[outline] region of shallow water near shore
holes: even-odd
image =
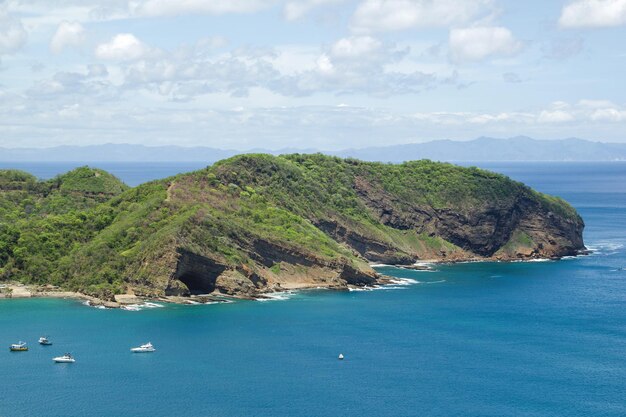
[[[36,299],[0,301],[0,371],[5,378],[0,395],[0,416],[52,415],[215,416],[311,416],[516,415],[539,416],[626,415],[626,164],[608,164],[493,164],[484,167],[503,172],[542,191],[563,196],[577,208],[587,223],[585,242],[595,251],[588,256],[557,261],[522,263],[472,263],[434,266],[434,271],[417,271],[386,267],[377,268],[384,274],[409,280],[372,291],[310,291],[286,293],[265,302],[249,301],[210,305],[168,305],[134,311],[94,309],[72,300]],[[129,348],[150,341],[158,348],[153,354],[131,354]],[[70,351],[78,361],[74,364],[54,364],[50,358]],[[7,346],[22,339],[30,344],[29,352],[10,353]],[[54,344],[46,347],[36,344],[39,335],[49,335]],[[346,355],[343,361],[336,360],[339,353]]]

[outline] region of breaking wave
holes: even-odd
[[[150,302],[146,302],[142,303],[126,305],[121,306],[120,309],[127,311],[139,311],[147,309],[159,308],[163,308],[165,306],[164,305],[156,303]]]
[[[267,293],[262,295],[262,296],[255,299],[257,301],[265,302],[270,301],[282,301],[287,300],[293,297],[296,294],[292,291],[284,291],[282,292]]]

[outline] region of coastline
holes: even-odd
[[[105,300],[79,292],[69,291],[49,285],[43,286],[33,286],[12,282],[0,285],[0,300],[9,299],[41,298],[62,299],[71,299],[81,301],[86,305],[91,307],[111,309],[118,308],[132,310],[138,310],[138,306],[158,302],[173,304],[188,305],[229,303],[235,300],[251,300],[264,301],[283,298],[275,295],[293,292],[311,290],[352,291],[362,289],[372,289],[378,286],[398,285],[397,279],[377,273],[377,284],[373,287],[365,285],[360,286],[348,284],[342,285],[332,284],[325,282],[314,282],[298,283],[291,286],[275,287],[260,292],[253,297],[246,295],[233,295],[217,293],[194,295],[188,297],[178,296],[144,297],[135,295],[131,293],[114,295],[114,300]],[[467,263],[485,263],[489,262],[506,263],[516,263],[556,261],[564,259],[570,259],[588,255],[593,252],[586,248],[573,255],[566,255],[557,257],[543,258],[536,257],[511,259],[487,258],[476,257],[453,259],[421,259],[412,264],[396,264],[370,263],[370,268],[389,267],[420,271],[433,271],[432,265],[449,265]]]

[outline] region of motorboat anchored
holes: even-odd
[[[70,353],[67,353],[62,356],[56,357],[52,359],[55,363],[73,363],[76,361],[75,360]]]
[[[150,342],[147,343],[142,345],[138,347],[130,348],[131,352],[136,353],[144,353],[153,352],[156,350]]]
[[[46,337],[43,336],[39,338],[39,344],[44,345],[52,345],[52,342]]]
[[[26,343],[21,341],[19,342],[10,346],[10,351],[28,351],[28,347]]]

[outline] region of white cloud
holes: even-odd
[[[20,20],[13,17],[5,13],[0,8],[0,55],[12,53],[17,51],[26,43],[27,37],[27,33]]]
[[[317,59],[316,64],[316,66],[318,71],[323,74],[329,74],[333,73],[334,69],[334,66],[330,58],[327,54],[323,54]]]
[[[538,122],[543,123],[563,123],[572,121],[576,118],[572,114],[566,111],[562,110],[544,110],[539,114],[538,118]]]
[[[177,102],[199,100],[203,97],[221,94],[233,97],[245,97],[255,90],[262,90],[277,97],[302,97],[323,94],[343,95],[348,94],[361,94],[380,97],[417,93],[444,84],[455,84],[457,80],[440,79],[434,74],[420,71],[415,68],[393,68],[393,63],[401,63],[409,52],[409,48],[398,48],[395,44],[381,41],[369,36],[354,36],[341,39],[324,49],[305,47],[301,50],[293,46],[285,49],[241,48],[226,52],[211,52],[199,46],[180,48],[172,52],[151,49],[142,54],[147,47],[139,48],[139,53],[127,54],[125,46],[134,42],[111,41],[105,47],[101,45],[98,51],[100,57],[127,61],[111,67],[112,77],[126,91],[143,91],[158,95],[168,100]],[[130,60],[138,55],[141,59]]]
[[[130,0],[129,7],[133,15],[144,16],[170,16],[197,13],[218,15],[230,13],[252,13],[270,7],[276,3],[276,0]]]
[[[576,0],[565,6],[562,10],[559,21],[559,25],[564,28],[583,28],[606,27],[616,26],[626,24],[626,0]]]
[[[150,52],[150,48],[138,39],[133,34],[127,33],[115,35],[109,42],[98,45],[95,51],[96,58],[106,60],[129,61],[140,59],[146,57]]]
[[[608,100],[582,99],[578,101],[578,105],[585,108],[598,109],[605,108],[609,108],[616,107],[614,103]]]
[[[87,66],[88,71],[87,76],[91,78],[96,77],[104,77],[109,75],[107,68],[104,65],[100,64],[92,64]]]
[[[69,99],[73,102],[79,97],[86,100],[97,98],[101,101],[104,97],[113,98],[117,97],[117,93],[107,79],[108,73],[107,69],[102,65],[89,65],[84,72],[57,72],[50,78],[39,80],[26,92],[26,96],[34,100],[60,100]]]
[[[292,21],[299,19],[310,12],[314,9],[318,7],[330,4],[340,3],[346,0],[297,0],[295,1],[288,1],[285,5],[283,10],[285,19]]]
[[[131,140],[135,143],[201,145],[225,148],[250,149],[260,146],[277,149],[289,145],[321,149],[333,149],[379,145],[384,137],[387,144],[415,142],[424,139],[467,139],[480,136],[511,136],[517,134],[549,138],[573,136],[619,140],[623,137],[623,122],[626,112],[623,107],[615,106],[613,111],[604,114],[580,107],[579,104],[568,104],[567,112],[575,117],[570,122],[538,121],[542,111],[522,112],[507,110],[500,112],[436,112],[410,113],[369,106],[323,105],[292,105],[287,102],[268,105],[267,96],[256,97],[258,106],[219,94],[211,101],[178,103],[174,106],[153,105],[159,97],[134,92],[118,100],[110,100],[107,94],[107,84],[99,84],[94,80],[87,80],[83,74],[59,73],[47,84],[36,89],[47,88],[47,96],[16,95],[4,98],[0,88],[0,119],[10,121],[4,123],[5,133],[0,140],[0,146],[34,146],[63,144],[122,143]],[[98,94],[82,95],[77,93],[84,88],[94,89]],[[555,110],[553,102],[545,112],[566,111]],[[136,98],[151,98],[151,104]],[[154,134],[155,130],[159,132],[157,140]]]
[[[503,113],[491,114],[482,114],[471,116],[467,118],[467,122],[474,124],[482,124],[504,122],[515,122],[520,123],[528,121],[527,114],[521,113],[515,113],[501,112]]]
[[[382,42],[370,36],[354,36],[356,37],[345,38],[341,39],[334,44],[332,46],[330,51],[332,56],[336,58],[357,58],[370,56],[382,47]]]
[[[428,113],[415,113],[411,117],[420,121],[442,126],[458,126],[477,125],[490,125],[499,124],[503,125],[522,124],[531,124],[536,120],[536,116],[532,113],[516,112],[484,113],[464,112],[432,112]]]
[[[65,47],[76,47],[82,45],[85,39],[85,29],[80,23],[74,22],[63,21],[59,25],[50,42],[50,49],[55,53],[60,53]]]
[[[358,32],[378,32],[404,30],[412,28],[441,27],[447,27],[454,25],[464,24],[488,12],[492,4],[492,0],[364,0],[357,8],[352,20],[352,29]]]
[[[613,108],[605,108],[601,109],[596,109],[590,116],[591,120],[595,121],[599,121],[620,122],[626,121],[626,110],[620,110]]]
[[[571,107],[569,103],[564,101],[555,101],[551,103],[551,108],[555,110],[563,110],[567,109]]]
[[[458,63],[476,61],[480,61],[491,56],[511,56],[516,54],[521,50],[523,45],[520,41],[516,40],[509,29],[502,27],[472,27],[461,29],[451,29],[449,37],[449,50],[450,58],[453,62]]]

